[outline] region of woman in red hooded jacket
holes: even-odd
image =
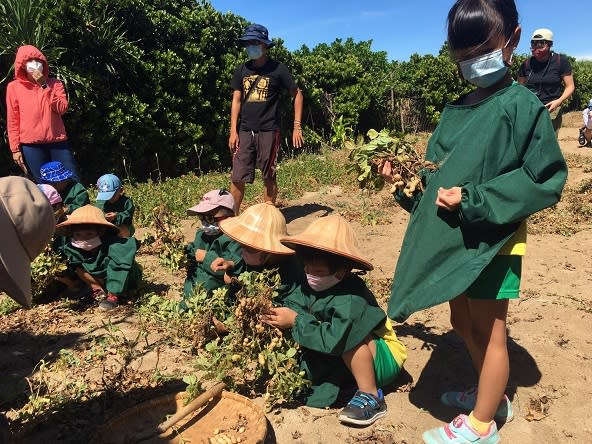
[[[49,78],[49,66],[46,58],[40,50],[30,44],[18,48],[14,65],[15,79],[8,84],[6,93],[7,113],[7,125],[9,144],[15,163],[27,174],[27,170],[37,182],[41,184],[40,169],[43,164],[52,161],[59,161],[78,178],[77,169],[68,142],[62,116],[67,110],[68,102],[62,82],[54,78]]]

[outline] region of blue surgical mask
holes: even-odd
[[[500,81],[505,75],[509,68],[505,63],[503,59],[503,47],[490,53],[460,62],[459,64],[463,78],[476,86],[482,88],[486,88],[491,86]],[[509,44],[509,39],[504,46],[504,48]]]
[[[211,224],[204,221],[202,221],[202,229],[206,235],[207,235],[211,236],[220,234],[220,229],[217,223],[215,223]]]
[[[259,45],[248,45],[250,46],[246,46],[246,51],[249,58],[249,59],[254,60],[259,59],[263,54],[263,50],[261,46]]]

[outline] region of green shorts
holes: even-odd
[[[519,293],[521,276],[522,256],[516,255],[497,255],[492,261],[469,287],[466,292],[467,297],[473,299],[501,300],[504,299],[514,299],[519,297]]]
[[[395,360],[391,351],[385,342],[382,338],[373,338],[376,346],[376,354],[374,360],[374,368],[377,387],[383,387],[389,385],[396,379],[400,372],[400,368]]]

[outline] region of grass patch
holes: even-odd
[[[166,205],[174,215],[185,218],[187,208],[197,204],[205,193],[213,189],[222,188],[230,189],[230,172],[212,172],[204,175],[187,174],[176,178],[165,179],[161,182],[150,181],[126,186],[126,193],[133,199],[136,209],[134,219],[136,226],[146,226],[152,221],[152,209],[162,204]],[[337,184],[350,188],[356,184],[355,178],[347,170],[346,153],[342,151],[332,151],[328,150],[320,154],[303,153],[293,158],[285,160],[278,164],[278,182],[280,199],[295,199],[301,196],[305,191],[317,191],[324,186]],[[264,187],[258,170],[254,184],[246,186],[244,202],[248,204],[255,203],[261,199]]]

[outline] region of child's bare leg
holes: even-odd
[[[449,300],[450,312],[450,321],[454,330],[465,342],[474,367],[478,375],[480,375],[483,361],[483,357],[484,351],[479,347],[478,347],[473,338],[471,315],[469,304],[469,300],[465,295],[461,295],[450,301]]]
[[[473,414],[476,419],[483,422],[488,422],[493,420],[495,413],[504,394],[509,376],[509,360],[506,337],[506,321],[508,306],[508,300],[474,300],[469,300],[472,324],[473,338],[476,345],[483,353],[483,358],[478,387],[477,399]]]
[[[362,343],[342,355],[342,359],[353,375],[356,381],[357,386],[359,390],[366,393],[370,393],[376,396],[378,395],[374,367],[374,357],[376,353],[376,347],[372,339],[369,335]]]

